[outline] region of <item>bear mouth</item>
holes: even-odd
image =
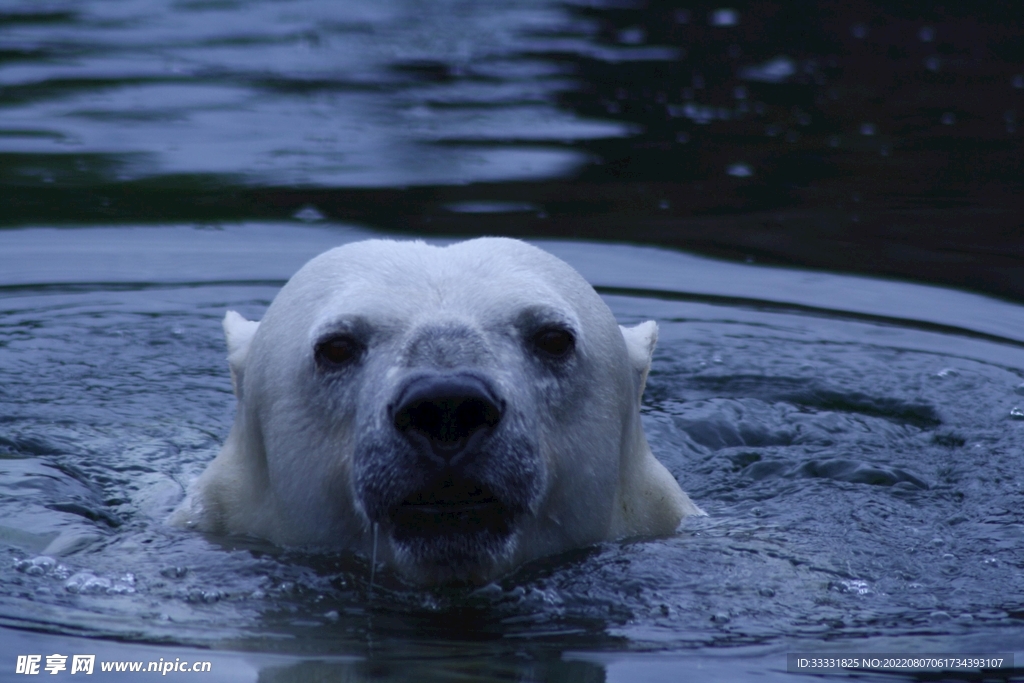
[[[448,537],[464,537],[483,536],[493,538],[503,538],[511,534],[514,520],[510,508],[486,484],[470,480],[458,480],[446,479],[412,493],[392,508],[389,513],[393,539],[399,542]]]

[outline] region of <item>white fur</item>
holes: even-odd
[[[391,428],[380,416],[388,396],[416,363],[411,347],[419,340],[443,339],[430,330],[453,329],[471,341],[473,372],[485,373],[509,400],[510,425],[515,411],[516,429],[537,443],[538,488],[506,549],[464,575],[418,566],[400,546],[383,538],[378,558],[414,581],[428,583],[463,577],[482,582],[531,559],[608,539],[671,534],[686,515],[702,514],[650,451],[640,423],[639,406],[657,337],[657,326],[652,320],[630,328],[618,327],[605,303],[571,267],[546,252],[512,239],[485,238],[439,248],[418,242],[367,241],[337,248],[312,259],[282,289],[259,324],[230,311],[224,318],[229,363],[238,404],[235,424],[219,455],[197,481],[172,521],[208,532],[250,534],[281,544],[369,551],[373,528],[354,481],[357,440]],[[523,312],[536,308],[578,330],[572,372],[556,379],[532,358],[520,332]],[[325,331],[353,317],[366,321],[372,331],[365,364],[341,381],[327,381],[315,367],[312,348]],[[467,347],[437,350],[467,359]]]

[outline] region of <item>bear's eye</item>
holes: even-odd
[[[320,365],[329,368],[336,368],[354,363],[360,358],[364,350],[363,345],[356,339],[347,335],[336,335],[320,341],[315,348],[315,356]]]
[[[573,351],[575,347],[575,340],[573,334],[567,330],[557,327],[549,327],[542,329],[533,336],[532,341],[535,348],[542,354],[554,359],[563,359],[568,357]]]

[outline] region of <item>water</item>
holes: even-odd
[[[518,236],[581,237],[658,243],[733,258],[917,278],[1020,298],[1024,295],[1020,224],[1024,44],[1016,4],[843,2],[695,4],[505,0],[483,4],[463,1],[171,0],[9,0],[0,7],[0,225],[222,221],[327,216],[386,229],[438,235],[496,233]]]
[[[0,6],[0,512],[0,679],[12,678],[16,654],[96,654],[99,661],[211,661],[216,680],[429,680],[730,681],[786,678],[787,652],[1015,652],[1022,666],[1024,349],[1024,275],[1020,238],[1022,64],[1019,11],[1010,3],[891,6],[873,2],[703,5],[549,2],[230,0],[9,1]],[[537,238],[593,281],[622,323],[658,319],[661,334],[642,414],[652,448],[709,517],[688,520],[677,537],[600,545],[536,562],[479,590],[413,590],[361,557],[304,555],[248,539],[209,538],[166,527],[164,519],[225,439],[234,411],[219,320],[229,308],[257,320],[282,283],[311,255],[375,230],[424,236],[499,234]],[[1010,297],[1007,301],[905,282],[765,267],[766,262],[912,278]],[[670,245],[735,259],[731,264],[659,249],[594,243],[591,239]]]
[[[568,70],[524,56],[550,45],[527,32],[566,21],[566,10],[532,0],[497,7],[447,0],[425,11],[419,2],[184,2],[133,0],[116,3],[15,4],[4,12],[8,62],[1,79],[5,96],[2,150],[6,153],[7,177],[23,183],[78,183],[186,175],[265,184],[363,187],[438,184],[558,175],[579,166],[586,158],[580,151],[556,149],[544,143],[624,134],[623,124],[596,120],[587,122],[557,110],[549,101],[558,87],[566,87]],[[501,148],[503,139],[534,143]]]
[[[345,226],[292,224],[229,225],[217,230],[189,227],[29,229],[0,233],[0,367],[0,425],[0,609],[5,659],[32,652],[99,653],[99,660],[201,659],[243,680],[376,679],[401,680],[500,679],[633,680],[639,676],[668,678],[698,667],[712,679],[785,678],[785,652],[1022,651],[1022,485],[1024,342],[1019,305],[918,285],[717,262],[655,249],[562,242],[541,243],[591,278],[624,324],[655,318],[662,329],[642,413],[653,450],[710,516],[688,520],[678,537],[602,544],[530,564],[480,589],[411,589],[379,570],[371,587],[369,558],[309,555],[249,540],[201,537],[163,524],[187,484],[214,455],[230,427],[233,405],[219,320],[227,307],[258,319],[285,278],[310,255],[370,233]]]

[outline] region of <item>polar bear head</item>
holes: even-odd
[[[654,322],[622,329],[592,287],[571,267],[546,252],[516,240],[484,238],[438,248],[419,242],[365,241],[333,249],[311,260],[283,288],[258,324],[229,311],[224,323],[238,408],[235,425],[223,449],[176,514],[177,521],[209,531],[253,534],[281,544],[350,549],[368,553],[375,534],[379,535],[378,558],[414,582],[486,581],[532,558],[616,537],[672,533],[684,515],[700,513],[649,451],[640,423],[639,404],[657,335]]]

